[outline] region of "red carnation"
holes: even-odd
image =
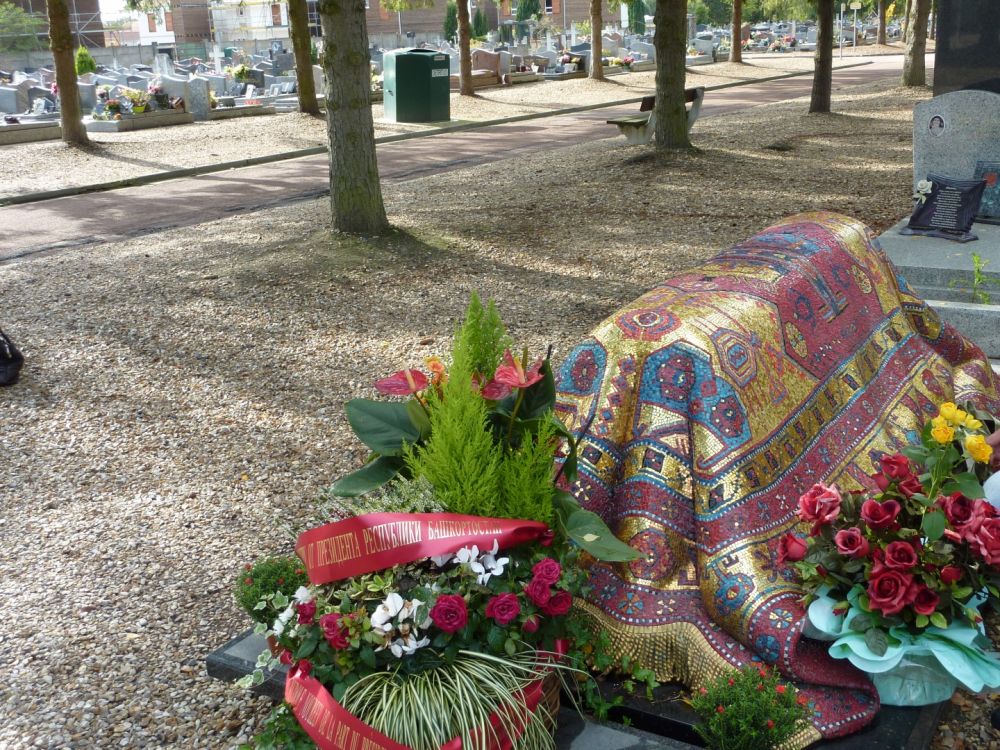
[[[446,595],[439,597],[430,612],[430,616],[435,626],[448,633],[453,633],[464,628],[468,620],[468,615],[466,603],[463,597],[459,595]]]
[[[541,607],[544,614],[555,617],[564,615],[568,613],[572,606],[572,595],[567,591],[557,591],[549,600],[546,604]]]
[[[844,556],[856,559],[864,558],[868,555],[870,547],[867,539],[857,527],[853,527],[846,529],[842,529],[835,534],[834,540],[838,550]]]
[[[881,503],[875,500],[869,499],[862,504],[860,514],[863,521],[871,528],[877,530],[886,529],[894,524],[901,509],[899,503],[893,499]]]
[[[808,548],[804,540],[792,533],[788,533],[779,539],[777,553],[777,559],[779,564],[783,565],[789,562],[795,562],[800,561],[804,558]]]
[[[343,615],[337,613],[324,615],[319,619],[319,624],[329,645],[336,650],[340,650],[348,648],[349,642],[344,628],[342,624]]]
[[[558,581],[561,574],[561,564],[552,558],[546,557],[534,565],[532,569],[533,577],[542,581],[548,585],[553,585]]]
[[[486,616],[494,619],[498,626],[506,626],[520,614],[520,604],[516,595],[512,593],[505,593],[492,597],[486,605],[485,612]]]
[[[542,607],[548,603],[552,595],[550,585],[535,577],[525,588],[525,592],[529,599],[538,607]]]

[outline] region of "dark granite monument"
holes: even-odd
[[[960,89],[978,89],[1000,93],[1000,2],[996,0],[939,0],[938,8],[937,41],[934,69],[934,96]]]

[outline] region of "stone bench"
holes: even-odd
[[[605,122],[617,126],[630,145],[644,145],[650,143],[655,132],[655,122],[651,115],[655,105],[655,95],[643,98],[640,107],[640,115],[610,119]],[[705,91],[704,87],[685,89],[685,102],[691,104],[687,111],[687,127],[688,133],[698,118],[704,97]]]

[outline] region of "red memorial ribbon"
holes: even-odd
[[[299,534],[295,550],[303,562],[311,582],[317,585],[378,571],[434,556],[449,554],[474,544],[489,550],[496,539],[501,549],[541,539],[548,533],[548,527],[542,522],[493,518],[445,513],[406,514],[402,513],[375,513],[354,517],[318,527]]]

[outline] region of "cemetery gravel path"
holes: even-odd
[[[0,263],[65,248],[139,236],[320,196],[328,192],[328,161],[321,155],[98,193],[87,194],[0,208]],[[484,163],[527,156],[556,147],[620,136],[604,120],[636,112],[634,106],[608,108],[383,144],[378,147],[379,170],[384,181],[404,181]],[[807,75],[744,85],[707,93],[701,117],[706,117],[809,95],[813,76]],[[834,90],[900,75],[903,57],[886,57],[866,66],[834,71]]]

